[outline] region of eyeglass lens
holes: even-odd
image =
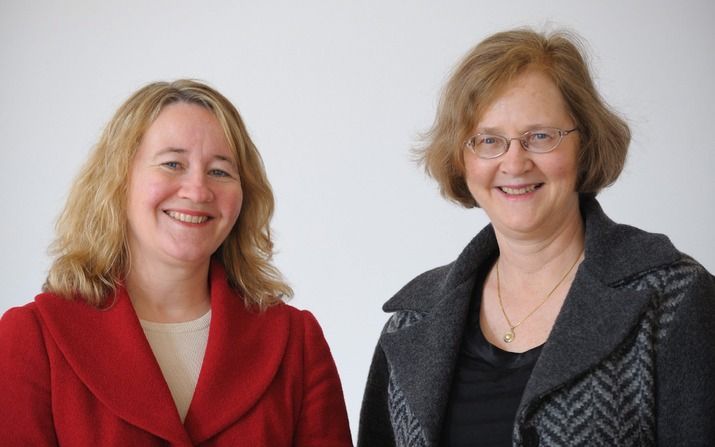
[[[529,131],[518,137],[510,139],[499,135],[481,134],[474,135],[467,142],[467,146],[480,156],[488,158],[497,157],[507,151],[512,140],[518,140],[524,149],[532,152],[541,153],[549,152],[557,147],[565,133],[559,129],[555,128],[546,128]]]

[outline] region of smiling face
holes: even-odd
[[[563,138],[559,146],[551,152],[539,154],[524,151],[517,140],[512,141],[506,153],[494,159],[482,159],[469,150],[464,150],[465,179],[470,192],[479,205],[484,209],[498,233],[516,238],[548,238],[573,219],[580,219],[578,208],[578,195],[575,189],[577,177],[577,160],[579,144],[578,132],[573,132]],[[500,135],[510,138],[517,137],[530,130],[547,127],[559,128],[563,130],[572,129],[576,124],[569,114],[564,98],[552,80],[542,72],[533,70],[526,72],[515,78],[483,113],[473,132]]]
[[[208,263],[211,256],[226,238],[237,221],[242,204],[242,192],[236,158],[217,119],[210,110],[195,104],[179,102],[165,107],[144,134],[130,167],[127,196],[128,242],[133,266],[181,265],[198,266]]]

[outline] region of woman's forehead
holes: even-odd
[[[481,129],[498,129],[504,126],[516,125],[529,127],[540,126],[554,126],[569,116],[567,104],[561,92],[551,78],[541,71],[529,70],[517,76],[505,84],[493,98],[480,109],[473,125]]]

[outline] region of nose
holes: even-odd
[[[197,170],[197,171],[189,173],[182,179],[181,188],[179,192],[180,197],[188,199],[195,203],[204,203],[212,201],[214,199],[214,195],[208,183],[208,179],[204,173]]]
[[[516,141],[520,144],[519,145],[518,149],[522,149],[525,151],[527,150],[525,146],[525,140],[521,137],[513,137],[515,138],[506,139],[507,143],[507,149],[505,150],[509,151],[512,141]]]
[[[533,166],[533,161],[531,158],[531,154],[523,148],[523,144],[519,138],[513,138],[508,141],[507,152],[503,154],[500,160],[500,169],[503,173],[511,175],[519,175],[529,171]],[[512,149],[511,149],[513,141],[516,141],[516,146]]]

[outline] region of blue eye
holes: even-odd
[[[536,143],[544,143],[553,141],[554,139],[558,137],[558,134],[554,132],[549,129],[542,129],[536,130],[528,133],[528,141]]]
[[[498,142],[496,138],[492,136],[484,136],[480,142],[480,144],[491,145],[497,144]]]
[[[218,169],[212,169],[208,171],[211,176],[220,177],[231,177],[231,175],[225,171]]]
[[[161,166],[163,166],[172,170],[175,170],[180,168],[181,166],[179,162],[175,161],[170,161],[162,163],[161,162]]]

